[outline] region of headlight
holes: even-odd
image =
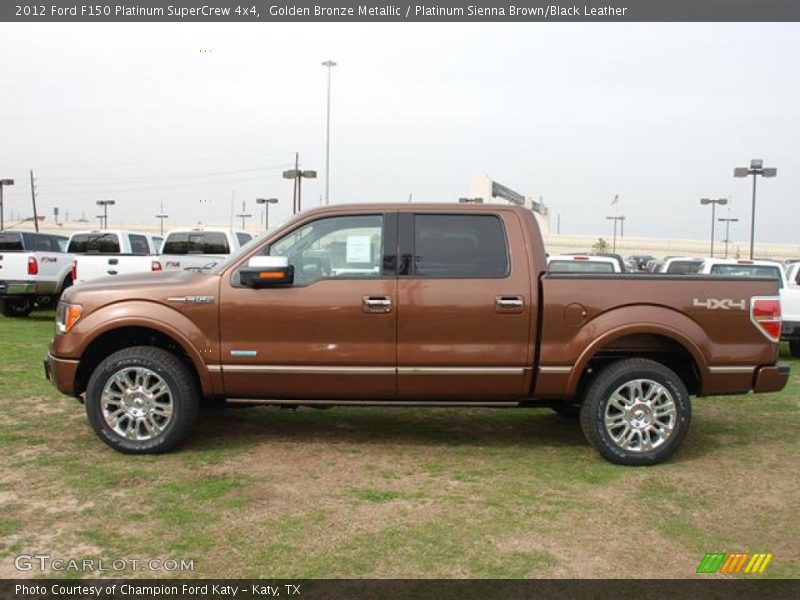
[[[56,312],[56,329],[59,334],[64,334],[70,331],[81,316],[82,312],[82,306],[77,304],[59,303]]]

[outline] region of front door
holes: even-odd
[[[263,254],[287,257],[295,272],[295,280],[292,286],[254,289],[240,285],[235,273],[222,284],[220,321],[222,367],[226,395],[270,399],[393,399],[396,393],[396,214],[346,215],[317,218],[302,223],[264,249]]]
[[[512,256],[510,248],[525,248],[522,225],[513,211],[501,211],[493,213],[444,214],[431,212],[400,213],[400,276],[398,282],[398,396],[402,399],[467,399],[496,400],[519,398],[529,387],[534,339],[531,318],[536,300],[531,291],[530,269],[524,252]]]

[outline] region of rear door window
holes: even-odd
[[[415,214],[414,219],[414,247],[413,274],[421,277],[498,278],[506,277],[509,272],[509,257],[505,233],[500,219],[493,215],[455,215]]]
[[[108,233],[88,233],[86,234],[77,234],[73,236],[69,243],[68,252],[80,254],[87,253],[120,253],[120,243],[117,235]]]

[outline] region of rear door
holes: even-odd
[[[321,399],[393,399],[396,393],[396,229],[396,215],[392,213],[325,216],[303,222],[263,250],[262,254],[286,257],[294,268],[295,280],[292,286],[254,289],[241,285],[235,273],[225,276],[221,286],[220,316],[222,369],[226,394],[230,397]]]
[[[403,398],[460,398],[502,399],[524,395],[529,387],[533,345],[531,316],[535,307],[522,226],[513,211],[450,214],[429,212],[400,213],[400,276],[398,282],[398,397]]]

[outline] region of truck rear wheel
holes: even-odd
[[[800,357],[800,340],[790,340],[789,343],[790,352],[793,357]]]
[[[625,465],[652,465],[662,462],[674,454],[681,444],[688,430],[691,418],[691,401],[685,385],[675,373],[660,363],[648,359],[632,358],[613,363],[600,372],[588,387],[581,410],[581,426],[588,441],[605,458],[613,463]]]
[[[7,298],[0,300],[0,311],[4,317],[25,317],[29,315],[33,309],[33,301],[28,298]]]
[[[96,433],[106,444],[123,453],[138,454],[152,454],[166,452],[184,440],[196,419],[199,406],[199,395],[195,381],[188,367],[174,355],[159,348],[140,346],[121,350],[107,357],[92,373],[86,390],[85,407],[89,421]]]

